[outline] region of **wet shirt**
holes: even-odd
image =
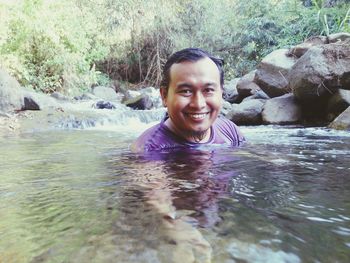
[[[163,150],[168,150],[180,148],[195,148],[208,145],[223,145],[237,146],[241,144],[244,140],[243,136],[236,125],[228,119],[222,117],[218,117],[211,127],[211,135],[208,142],[204,143],[197,143],[189,142],[172,132],[165,124],[166,116],[159,124],[155,125],[147,130],[136,140],[132,146],[132,150],[138,152],[158,151]]]

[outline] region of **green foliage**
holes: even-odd
[[[203,48],[224,59],[226,63],[225,69],[227,78],[240,76],[252,70],[261,59],[272,50],[297,44],[314,35],[326,35],[338,32],[349,32],[350,1],[344,0],[271,0],[267,1],[255,0],[246,1],[230,0],[99,0],[92,1],[79,0],[23,0],[19,1],[0,1],[0,65],[13,73],[22,85],[44,92],[60,91],[71,95],[87,89],[93,84],[108,84],[112,78],[141,85],[158,85],[161,79],[161,69],[167,57],[173,52],[182,48],[192,46]]]
[[[25,0],[21,2],[2,6],[1,8],[7,8],[7,23],[0,26],[7,26],[7,37],[2,41],[0,46],[1,66],[7,68],[15,75],[22,85],[45,92],[60,91],[68,93],[73,93],[77,90],[88,86],[94,83],[98,74],[92,68],[92,64],[94,60],[103,58],[107,54],[108,50],[98,45],[93,45],[94,34],[98,30],[92,31],[94,23],[92,15],[85,23],[85,18],[80,9],[69,1],[62,1],[58,4],[51,1]]]

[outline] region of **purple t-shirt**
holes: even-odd
[[[218,117],[213,124],[211,128],[211,134],[208,142],[204,143],[195,143],[187,141],[181,137],[172,132],[164,123],[166,118],[162,120],[159,124],[155,125],[148,129],[133,143],[132,148],[133,151],[140,152],[154,151],[167,150],[178,148],[191,148],[208,145],[222,144],[234,146],[238,146],[245,140],[242,134],[234,123],[227,119],[223,117]]]

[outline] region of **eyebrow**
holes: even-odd
[[[192,84],[185,82],[181,83],[176,86],[176,89],[187,88],[192,88],[193,86]],[[211,82],[204,83],[203,87],[204,86],[206,87],[209,86],[219,86],[216,82],[210,81]]]
[[[191,88],[194,86],[186,82],[183,83],[181,83],[176,86],[176,89],[187,88]]]

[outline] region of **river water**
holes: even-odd
[[[129,144],[151,123],[145,124],[134,120],[130,122],[92,127],[79,126],[76,120],[64,121],[59,127],[26,132],[16,135],[0,138],[0,262],[231,262],[349,262],[350,255],[350,133],[319,128],[280,127],[274,126],[242,127],[248,142],[240,148],[215,147],[185,152],[134,154],[129,151]]]

